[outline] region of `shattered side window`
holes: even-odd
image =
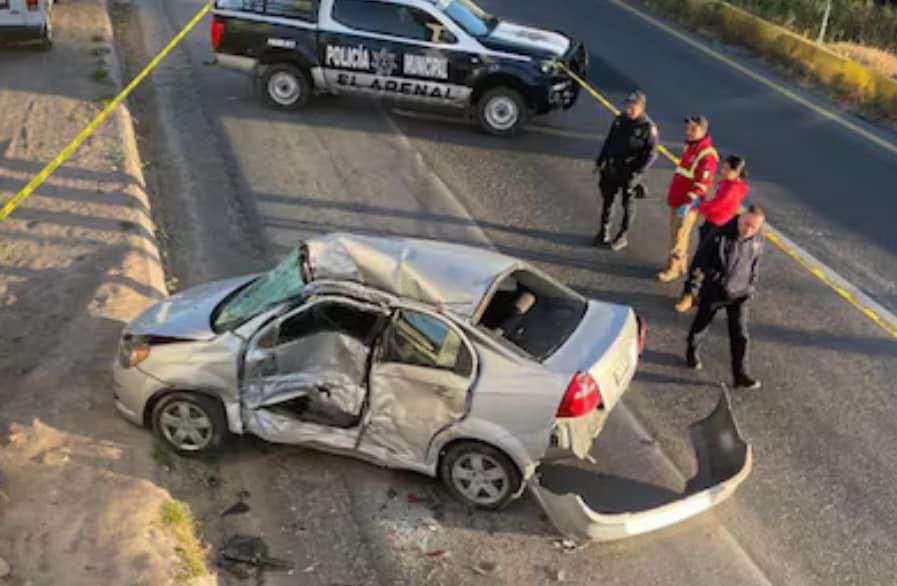
[[[284,321],[280,328],[277,346],[308,336],[321,332],[333,332],[351,337],[363,343],[367,342],[377,322],[378,316],[340,303],[320,303]]]
[[[299,295],[305,285],[300,274],[299,253],[297,248],[270,272],[260,277],[225,301],[218,307],[213,315],[213,329],[217,332],[234,329],[254,317],[280,303]]]
[[[385,362],[393,362],[452,371],[462,376],[470,376],[472,369],[472,358],[468,349],[457,333],[441,320],[425,314],[407,311],[402,311],[394,321],[386,336],[381,360]]]

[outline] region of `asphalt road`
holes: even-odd
[[[531,261],[590,296],[633,304],[651,325],[647,350],[636,380],[598,449],[618,474],[675,488],[694,470],[684,429],[714,405],[718,381],[729,381],[725,325],[718,323],[705,355],[706,371],[696,374],[680,367],[688,318],[671,312],[677,286],[660,285],[652,278],[663,258],[667,212],[659,196],[643,203],[629,249],[617,254],[588,247],[599,213],[591,165],[611,117],[585,97],[572,111],[537,120],[528,133],[511,141],[486,137],[457,117],[349,98],[321,98],[299,115],[266,110],[255,98],[247,79],[203,64],[210,58],[206,26],[201,26],[138,93],[134,104],[154,185],[154,203],[169,251],[170,267],[182,286],[267,266],[300,237],[332,230],[423,236],[491,246]],[[441,500],[433,484],[416,477],[286,448],[273,448],[280,465],[270,468],[270,450],[252,444],[221,463],[223,474],[237,474],[267,491],[255,510],[262,528],[281,522],[302,498],[290,489],[291,470],[320,470],[350,521],[340,520],[340,532],[354,526],[352,563],[340,569],[338,560],[308,573],[310,584],[333,579],[409,583],[546,583],[562,568],[568,582],[583,584],[891,584],[897,568],[897,472],[894,382],[897,377],[897,343],[784,255],[770,249],[763,265],[761,292],[752,309],[752,363],[765,389],[735,396],[737,419],[755,450],[755,471],[738,494],[719,510],[673,529],[625,542],[565,554],[552,546],[553,533],[529,498],[496,515],[471,515]],[[678,152],[683,114],[707,113],[720,150],[747,156],[756,200],[764,204],[777,227],[883,304],[897,307],[897,238],[891,228],[896,156],[659,30],[610,1],[568,0],[559,11],[555,2],[483,1],[496,14],[567,31],[592,49],[590,79],[616,101],[636,86],[645,90],[664,143]],[[139,5],[144,49],[154,49],[201,5],[193,0],[145,0]],[[314,538],[296,539],[296,564],[311,563],[327,549],[327,523],[318,520]],[[648,179],[653,194],[663,194],[671,169],[659,163]],[[469,569],[484,559],[499,565],[486,579]],[[435,562],[421,551],[437,548],[452,552],[447,562]],[[774,77],[754,60],[724,48],[732,58]],[[405,493],[427,495],[431,507],[405,502]],[[797,90],[815,103],[832,107],[815,93]],[[286,547],[292,537],[281,534],[273,544]],[[140,34],[127,37],[139,55]]]

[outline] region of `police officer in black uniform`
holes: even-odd
[[[657,158],[658,131],[656,125],[645,113],[646,97],[642,91],[635,91],[627,97],[624,112],[616,117],[596,162],[596,169],[600,174],[599,187],[603,200],[600,229],[593,242],[594,246],[609,245],[617,252],[628,245],[627,234],[636,212],[636,197],[644,197],[644,189],[641,183],[643,174]],[[623,219],[617,236],[611,240],[609,233],[613,207],[618,193],[622,193]]]

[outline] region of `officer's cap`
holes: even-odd
[[[646,105],[647,98],[645,93],[641,91],[637,90],[627,96],[625,102],[627,105],[631,104],[635,104]]]

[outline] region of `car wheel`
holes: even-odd
[[[306,105],[311,95],[311,84],[305,72],[289,64],[272,65],[266,70],[261,79],[262,89],[267,103],[278,108],[294,110],[299,109]]]
[[[472,442],[465,442],[451,446],[444,454],[440,464],[440,477],[450,492],[457,498],[469,506],[491,510],[501,509],[509,503],[518,491],[522,482],[520,472],[511,460],[502,452],[488,445]]]
[[[156,435],[175,451],[183,455],[195,455],[212,452],[221,446],[228,434],[227,420],[221,404],[213,398],[201,394],[177,392],[163,397],[154,408],[152,416],[153,429]]]
[[[512,88],[500,87],[488,91],[481,97],[478,103],[479,120],[481,128],[491,134],[499,136],[510,136],[516,134],[526,122],[528,111],[525,103],[520,93]]]

